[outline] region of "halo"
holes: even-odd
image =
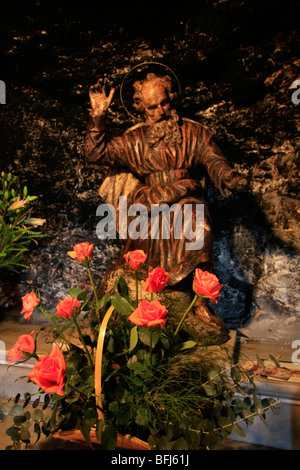
[[[131,112],[125,104],[124,94],[126,94],[124,89],[125,82],[128,81],[130,82],[130,76],[134,72],[141,73],[145,74],[144,79],[146,75],[149,72],[159,73],[158,70],[164,69],[164,71],[170,73],[175,80],[177,87],[177,92],[179,96],[181,93],[181,86],[179,80],[177,76],[171,68],[161,63],[157,62],[152,62],[154,61],[148,62],[147,61],[138,64],[133,67],[127,72],[122,81],[120,88],[120,97],[121,103],[125,110],[133,119],[137,120],[139,118]],[[136,77],[131,79],[131,86],[135,81],[139,79]],[[151,70],[145,72],[144,68],[151,67]],[[160,74],[163,72],[160,70]],[[132,88],[130,92],[132,93]],[[156,71],[154,70],[156,67]],[[131,96],[132,99],[132,94]]]

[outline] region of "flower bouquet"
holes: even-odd
[[[78,442],[85,442],[88,446],[111,450],[116,448],[169,450],[212,449],[233,431],[245,436],[241,423],[252,424],[256,415],[264,420],[267,408],[277,412],[277,402],[272,399],[261,399],[254,395],[252,387],[255,374],[241,370],[238,364],[231,364],[209,356],[209,349],[201,349],[202,356],[197,355],[198,345],[189,329],[185,327],[185,320],[200,296],[216,303],[222,286],[215,275],[196,269],[193,285],[194,299],[178,321],[156,297],[166,286],[169,276],[161,267],[150,268],[143,288],[151,298],[146,300],[140,288],[139,271],[147,262],[147,255],[141,250],[126,253],[125,259],[135,278],[135,291],[132,299],[124,278],[116,279],[114,287],[106,296],[99,298],[93,279],[91,268],[93,246],[86,242],[75,245],[67,256],[87,269],[92,288],[92,295],[86,291],[72,287],[69,292],[70,296],[59,303],[54,313],[47,312],[41,305],[38,293],[30,292],[24,296],[22,313],[28,322],[35,308],[39,308],[53,326],[53,346],[51,354],[39,357],[37,351],[37,334],[22,335],[8,353],[10,363],[31,359],[36,361],[26,379],[40,387],[36,398],[26,393],[23,406],[17,404],[18,394],[13,405],[14,424],[10,431],[13,443],[11,449],[29,445],[33,433],[39,439],[42,434]],[[0,405],[0,417],[5,418],[9,413],[8,405]],[[30,413],[25,407],[33,401],[34,413]],[[246,393],[243,383],[249,384],[250,388]],[[44,414],[48,406],[51,414]]]

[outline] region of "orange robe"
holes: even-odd
[[[174,285],[183,279],[202,263],[213,263],[211,221],[206,202],[206,183],[208,176],[223,197],[228,197],[230,192],[223,183],[223,176],[232,169],[218,146],[213,141],[211,135],[198,123],[188,119],[182,118],[179,122],[181,141],[174,144],[160,140],[154,146],[149,140],[151,129],[150,125],[146,123],[138,124],[120,136],[107,141],[105,129],[105,116],[90,117],[86,136],[85,149],[86,157],[89,161],[112,167],[114,172],[123,171],[130,173],[136,178],[136,184],[128,195],[128,206],[132,204],[142,204],[149,209],[149,218],[152,205],[156,204],[179,204],[182,208],[186,203],[192,206],[193,227],[196,231],[199,220],[196,216],[196,206],[201,203],[204,208],[204,220],[200,221],[204,234],[204,242],[200,249],[187,249],[187,240],[183,230],[183,236],[179,239],[174,237],[175,218],[171,217],[170,238],[161,237],[153,239],[150,234],[150,223],[147,237],[135,239],[128,237],[125,242],[124,252],[142,248],[148,256],[148,262],[151,267],[159,266],[170,274],[169,284]]]

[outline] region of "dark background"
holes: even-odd
[[[119,248],[119,241],[103,242],[96,239],[96,209],[100,201],[96,192],[103,176],[84,161],[83,146],[89,108],[88,89],[101,76],[106,75],[117,90],[108,118],[111,135],[117,135],[134,123],[119,102],[118,90],[126,73],[135,65],[146,60],[162,62],[176,73],[182,86],[181,109],[184,116],[197,120],[210,131],[230,162],[249,178],[249,192],[223,199],[213,187],[209,192],[209,203],[215,227],[215,270],[225,287],[218,311],[230,327],[242,326],[252,321],[254,315],[261,320],[299,320],[298,274],[299,228],[299,107],[292,102],[292,83],[299,78],[298,10],[296,1],[243,1],[125,2],[72,2],[42,1],[2,2],[0,24],[1,78],[6,84],[6,105],[0,105],[0,143],[1,171],[12,171],[29,189],[29,193],[39,196],[33,215],[48,219],[45,228],[46,238],[30,252],[29,261],[31,268],[10,279],[6,275],[0,286],[1,304],[5,309],[13,307],[32,286],[37,286],[50,307],[55,306],[71,284],[85,284],[84,274],[68,262],[65,254],[76,242],[89,241],[96,244],[94,268],[96,278],[100,280]]]

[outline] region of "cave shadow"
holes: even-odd
[[[249,325],[252,321],[255,308],[253,293],[255,286],[255,281],[259,280],[263,270],[262,265],[266,250],[271,254],[279,250],[287,257],[291,258],[300,256],[294,246],[275,235],[272,225],[268,222],[266,216],[253,195],[249,192],[231,194],[230,198],[224,199],[217,193],[207,200],[213,223],[214,241],[215,247],[222,246],[222,242],[228,250],[227,257],[234,266],[234,272],[229,270],[228,276],[223,280],[224,288],[225,304],[228,303],[224,313],[221,308],[220,316],[225,316],[224,321],[228,323],[228,327],[241,328]],[[247,231],[252,244],[250,248],[250,256],[254,255],[256,259],[249,260],[253,271],[252,275],[254,282],[249,282],[245,268],[245,261],[239,257],[234,232],[236,227],[241,227]],[[215,255],[215,272],[224,274],[224,264],[218,262],[218,257],[222,257],[220,250]],[[242,294],[241,296],[237,295],[236,302],[230,300],[225,290],[232,289]],[[236,314],[226,318],[226,311],[232,307]],[[240,296],[244,305],[236,305]],[[217,192],[213,188],[212,193]],[[246,251],[243,257],[247,257]]]

